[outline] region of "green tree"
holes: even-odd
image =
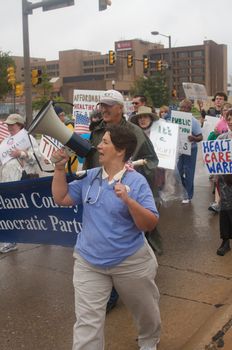
[[[11,90],[11,86],[8,82],[7,77],[7,68],[12,65],[15,66],[14,60],[9,56],[9,52],[6,52],[0,51],[0,98],[2,98]]]
[[[168,89],[165,82],[165,77],[163,72],[154,72],[156,73],[152,76],[146,77],[142,77],[135,81],[134,85],[131,89],[130,91],[131,95],[138,95],[140,94],[146,96],[149,105],[156,107],[160,107],[162,105],[168,105],[169,100],[168,95]]]

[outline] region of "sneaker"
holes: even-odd
[[[5,244],[1,247],[0,248],[0,253],[7,253],[11,251],[14,251],[18,249],[17,246],[17,244],[15,243],[3,243]]]
[[[213,202],[213,204],[212,202],[208,208],[209,211],[212,211],[216,213],[219,213],[220,209],[220,206],[217,202]]]
[[[182,204],[189,204],[190,203],[190,199],[183,199],[182,202]]]
[[[231,250],[230,245],[230,241],[228,238],[227,240],[223,240],[221,245],[217,250],[217,255],[222,256],[224,256],[227,252]]]

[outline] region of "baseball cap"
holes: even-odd
[[[59,114],[64,112],[63,109],[59,106],[54,106],[54,109],[57,115],[59,116]]]
[[[7,118],[4,123],[10,125],[12,125],[18,123],[23,125],[25,124],[25,120],[24,117],[20,116],[22,115],[16,114],[10,114]]]
[[[99,102],[100,104],[103,103],[107,105],[111,106],[115,104],[125,105],[124,104],[124,102],[123,95],[119,92],[115,90],[108,90],[104,92],[104,93],[101,97]]]

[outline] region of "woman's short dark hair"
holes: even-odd
[[[119,125],[112,125],[107,127],[105,131],[110,133],[110,137],[112,142],[116,149],[121,150],[125,150],[125,154],[124,161],[128,161],[133,154],[136,148],[137,144],[137,139],[135,135],[128,127]]]

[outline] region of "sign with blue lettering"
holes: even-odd
[[[204,141],[202,143],[202,148],[203,160],[209,173],[212,174],[232,174],[232,153],[231,155],[232,147],[232,139],[216,139],[218,140]]]
[[[44,178],[25,180],[0,184],[0,242],[8,242],[46,244],[68,246],[74,246],[77,235],[81,231],[82,217],[82,206],[65,207],[61,207],[55,204],[51,192],[51,187],[52,177],[44,177]]]
[[[171,113],[171,122],[179,125],[179,152],[182,154],[191,155],[191,143],[188,139],[188,136],[192,134],[192,114],[190,113],[180,111],[176,111],[172,110]]]

